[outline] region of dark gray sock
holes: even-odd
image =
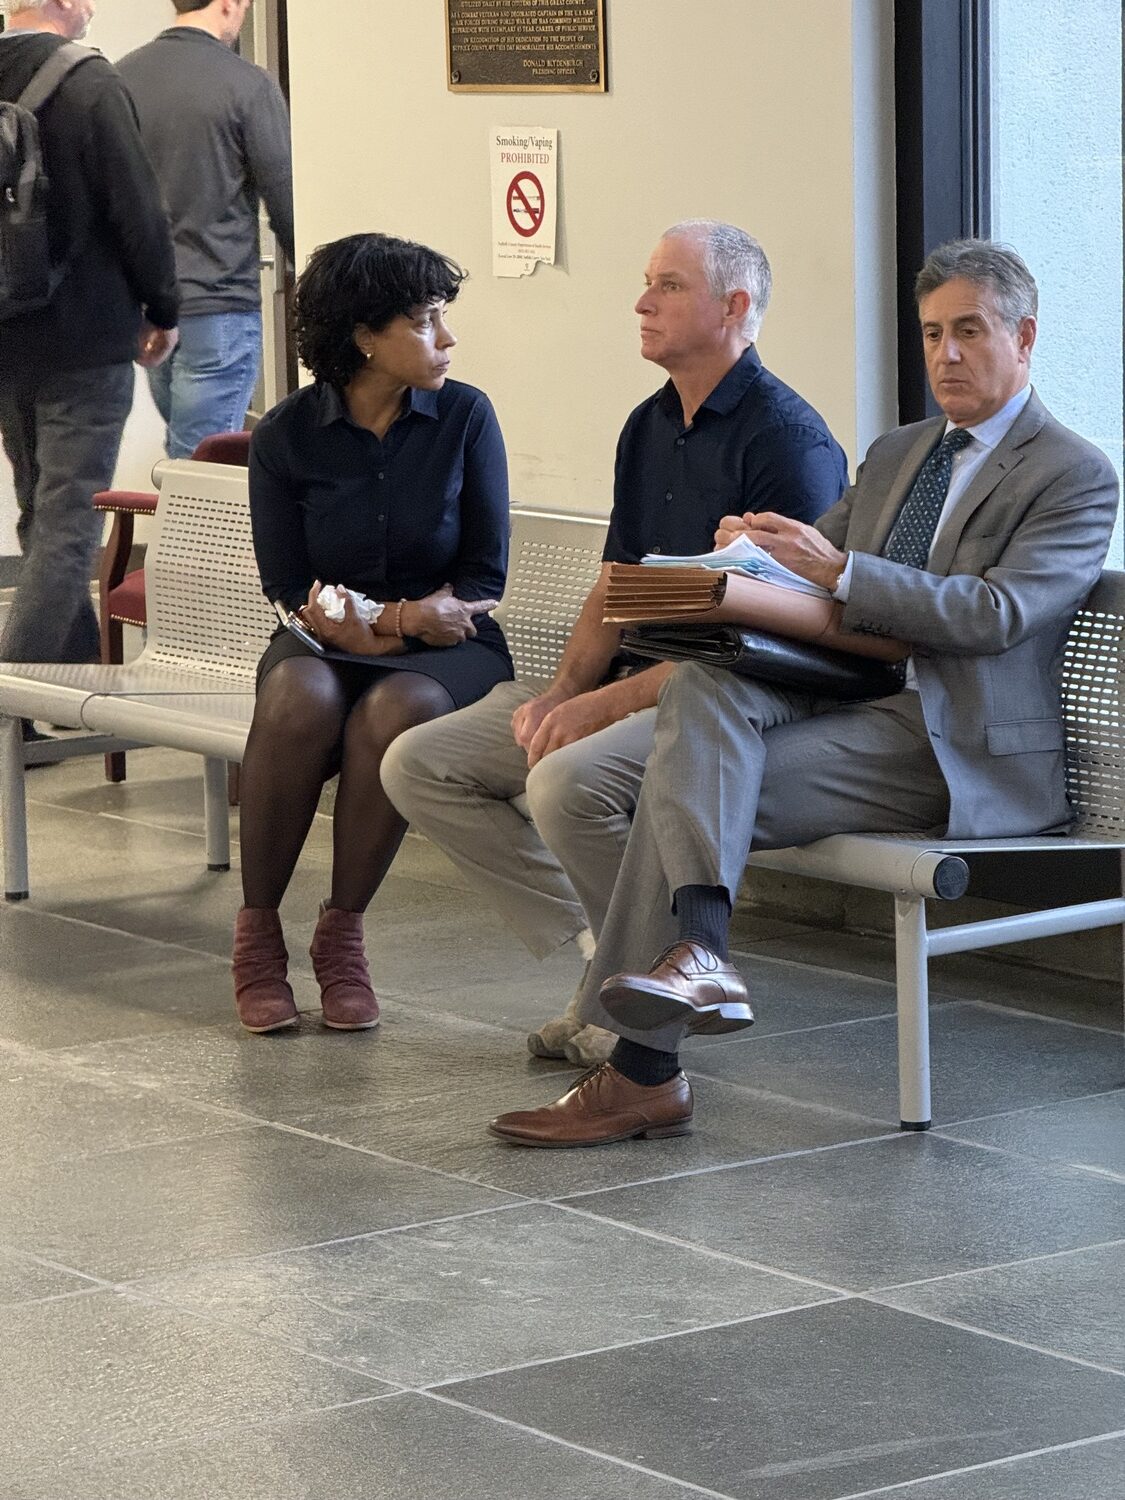
[[[640,1085],[651,1087],[666,1083],[680,1071],[679,1054],[663,1052],[620,1038],[610,1058],[611,1065],[620,1073],[631,1081]]]
[[[674,894],[673,911],[678,920],[680,940],[700,942],[724,962],[729,958],[728,944],[731,904],[727,891],[722,887],[688,885],[679,888]]]

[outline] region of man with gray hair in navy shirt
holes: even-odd
[[[712,220],[689,220],[669,228],[651,255],[638,302],[642,357],[667,370],[668,383],[631,413],[619,439],[609,531],[601,573],[585,603],[553,682],[542,692],[522,682],[502,683],[479,703],[400,735],[383,761],[382,777],[389,796],[404,817],[446,851],[540,958],[571,941],[589,959],[612,893],[653,738],[658,694],[673,666],[644,664],[621,657],[619,627],[601,623],[610,563],[637,563],[646,552],[690,555],[710,550],[723,515],[772,510],[810,524],[839,499],[847,484],[847,459],[817,411],[763,366],[754,346],[772,289],[769,263],[758,241],[739,228]],[[564,1016],[547,1022],[527,1039],[532,1055],[567,1058],[582,1065],[606,1059],[617,1036],[576,1019],[573,1003]],[[525,793],[535,822],[529,823],[511,800]]]

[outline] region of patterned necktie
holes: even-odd
[[[890,560],[920,569],[925,568],[938,524],[948,494],[955,455],[972,442],[972,435],[962,428],[953,428],[930,454],[919,471],[891,531],[883,553]]]

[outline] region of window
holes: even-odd
[[[926,386],[912,293],[913,277],[929,249],[950,238],[979,235],[1011,243],[1025,258],[1040,287],[1041,335],[1033,359],[1033,383],[1056,416],[1104,449],[1121,477],[1125,472],[1125,377],[1123,317],[1122,0],[895,0],[896,138],[900,420],[911,421],[936,410]],[[1109,558],[1111,566],[1123,566],[1120,525]]]
[[[1103,448],[1122,477],[1125,406],[1125,364],[1123,360],[1122,9],[1121,0],[990,0],[990,91],[989,194],[992,237],[1014,245],[1028,262],[1040,286],[1041,338],[1033,357],[1033,381],[1055,416]],[[1111,566],[1122,566],[1120,522],[1110,557]]]

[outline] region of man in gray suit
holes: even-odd
[[[1118,483],[1105,454],[1052,418],[1029,385],[1038,291],[1022,259],[1005,247],[971,239],[942,246],[926,260],[915,286],[930,385],[944,416],[895,430],[873,444],[851,490],[812,527],[771,513],[725,518],[719,542],[742,530],[792,570],[835,593],[846,629],[902,639],[911,649],[903,692],[879,701],[845,705],[693,664],[677,667],[660,696],[655,738],[627,847],[579,1007],[583,1018],[620,1036],[611,1059],[546,1108],[501,1115],[488,1128],[514,1145],[560,1147],[683,1133],[690,1129],[693,1098],[676,1053],[685,1034],[729,1032],[751,1024],[750,998],[726,951],[730,912],[749,849],[798,845],[835,833],[928,829],[957,838],[1032,834],[1067,824],[1058,668],[1070,620],[1102,569],[1116,512]]]

